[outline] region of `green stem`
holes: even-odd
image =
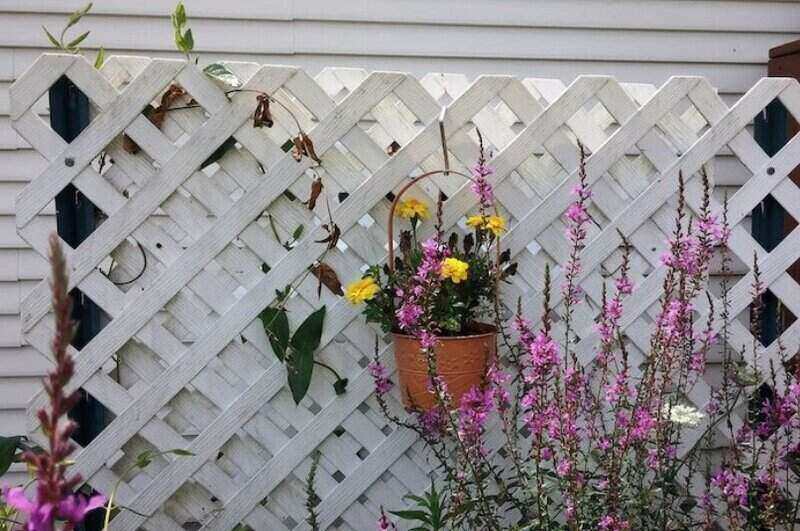
[[[110,494],[107,502],[102,531],[106,531],[109,525],[111,512],[113,508],[113,502],[119,487],[127,475],[133,470],[139,467],[139,462],[134,462],[121,473]],[[171,450],[167,450],[152,454],[151,459],[155,457],[162,456],[171,453]],[[145,515],[128,508],[124,508],[140,516],[148,517],[150,515]]]
[[[272,232],[275,238],[279,242],[281,242],[281,239],[278,233],[277,228],[275,224],[273,216],[271,214],[267,214],[267,218]],[[281,244],[288,252],[292,249],[288,242],[282,242]]]
[[[326,369],[332,373],[336,379],[340,381],[342,379],[338,372],[330,366],[323,362],[314,359],[313,363],[322,367]]]

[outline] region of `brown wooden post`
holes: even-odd
[[[769,77],[792,77],[800,81],[800,40],[796,40],[771,49],[769,54],[768,73]],[[800,130],[800,126],[795,118],[789,114],[788,117],[787,129],[785,138],[789,139]],[[800,185],[800,167],[796,167],[791,174],[792,179],[796,184]]]
[[[769,53],[768,72],[769,77],[791,77],[800,81],[800,40],[796,40],[771,49]],[[800,129],[798,122],[789,112],[784,112],[783,118],[777,125],[784,131],[775,131],[774,139],[780,138],[780,145],[792,138]],[[783,222],[783,228],[784,236],[789,234],[799,223],[786,212]],[[800,282],[800,261],[790,267],[788,271],[795,280]],[[789,175],[794,183],[800,186],[800,166],[796,166]],[[789,317],[785,312],[779,318],[786,325]]]

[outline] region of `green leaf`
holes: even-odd
[[[196,454],[187,450],[181,449],[171,449],[173,450],[169,450],[165,453],[169,453],[178,456],[186,457],[195,456]]]
[[[313,371],[314,364],[313,360],[314,350],[305,348],[293,348],[291,354],[287,360],[288,383],[295,403],[299,404],[306,394],[309,387]]]
[[[187,450],[178,448],[162,451],[164,452],[156,452],[149,450],[144,451],[138,454],[134,462],[134,466],[140,469],[143,469],[150,465],[155,457],[159,455],[170,454],[183,457],[194,456],[195,454]]]
[[[291,346],[295,349],[301,351],[311,351],[312,354],[319,347],[326,310],[326,306],[323,306],[309,315],[300,325],[292,337],[291,342]]]
[[[286,350],[289,344],[290,332],[287,314],[285,309],[268,308],[261,312],[260,317],[261,321],[274,353],[279,360],[284,361]]]
[[[320,343],[326,309],[325,305],[309,315],[300,325],[290,340],[290,344],[292,348],[291,355],[287,360],[288,381],[295,403],[299,404],[307,392],[312,376],[314,363],[313,356]]]
[[[91,31],[86,31],[68,43],[65,47],[69,50],[74,50],[87,38]]]
[[[62,49],[62,46],[60,42],[48,31],[46,27],[42,26],[42,28],[52,45],[58,49]]]
[[[176,29],[174,33],[174,40],[176,47],[176,49],[182,53],[185,53],[184,49],[183,38],[183,37],[179,29]]]
[[[388,511],[393,515],[405,520],[416,520],[421,521],[427,523],[429,522],[427,513],[421,510],[402,510],[398,511]]]
[[[211,63],[202,70],[207,76],[223,85],[223,86],[237,89],[242,86],[242,81],[223,63]]]
[[[301,237],[304,231],[304,224],[303,226],[302,224],[297,226],[292,235],[292,239],[296,241],[297,240]]]
[[[83,16],[88,13],[91,9],[93,4],[90,2],[82,8],[74,12],[69,16],[67,25],[65,29],[69,28],[78,23]]]
[[[290,294],[292,289],[292,285],[288,285],[282,290],[275,289],[276,301],[278,304],[282,303],[288,298]]]
[[[186,23],[186,19],[185,10],[180,3],[173,16],[172,19],[174,31],[175,43],[178,50],[187,55],[193,50],[194,44],[193,37],[191,29],[183,30],[183,27]]]
[[[104,64],[105,56],[105,52],[103,47],[100,47],[97,54],[94,64],[94,68],[99,70],[103,65]]]
[[[185,8],[182,1],[177,4],[172,16],[173,25],[176,29],[181,28],[186,24],[187,18]]]
[[[134,463],[136,467],[141,469],[145,468],[152,462],[154,455],[152,451],[147,450],[142,452],[138,454]]]
[[[23,437],[19,436],[5,437],[0,436],[0,477],[2,477],[9,469],[14,460],[15,454]]]
[[[187,29],[182,38],[184,45],[184,52],[187,53],[192,51],[194,46],[194,42],[192,33],[192,29]]]

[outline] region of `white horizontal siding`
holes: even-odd
[[[45,260],[32,250],[27,248],[21,249],[0,249],[0,281],[39,280],[45,276],[47,269],[47,264]],[[0,366],[0,374],[2,370],[2,366]]]
[[[453,57],[523,59],[712,63],[762,63],[765,50],[794,38],[795,32],[770,33],[757,31],[700,31],[576,28],[516,27],[354,22],[196,19],[191,22],[197,51],[224,53],[287,54],[424,57]],[[91,45],[102,45],[112,49],[142,49],[148,51],[171,51],[174,47],[169,19],[165,17],[126,17],[101,15],[88,18],[84,25],[92,28]],[[57,28],[63,24],[63,15],[5,14],[4,40],[10,47],[46,46],[41,27]]]
[[[709,31],[732,30],[769,32],[797,30],[795,1],[742,1],[612,0],[485,0],[481,1],[441,0],[430,2],[415,0],[348,0],[333,2],[329,0],[241,0],[234,2],[221,2],[217,0],[192,0],[185,2],[192,18],[289,21],[294,20],[421,23],[440,25],[466,25],[527,27],[702,30]],[[151,0],[135,3],[128,0],[104,0],[93,7],[92,13],[98,15],[162,17],[174,8],[175,2],[171,0]],[[0,11],[19,13],[47,13],[66,14],[83,4],[79,1],[47,0],[0,0]]]
[[[568,82],[580,74],[610,74],[623,81],[660,84],[672,75],[705,75],[729,101],[735,98],[765,74],[768,49],[798,36],[800,4],[793,2],[653,0],[400,0],[227,0],[190,0],[186,2],[201,63],[222,59],[295,64],[315,73],[326,66],[361,67],[372,70],[398,70],[422,74],[433,71],[465,73],[470,76],[486,73],[563,79]],[[46,272],[46,263],[15,235],[12,201],[21,188],[44,168],[44,161],[12,131],[8,118],[8,85],[49,45],[41,30],[42,23],[57,32],[68,13],[84,4],[86,0],[0,0],[0,20],[4,21],[0,41],[0,301],[0,435],[24,431],[24,406],[48,362],[20,341],[18,301]],[[111,53],[175,56],[168,16],[176,0],[99,0],[80,28],[92,30],[85,53],[92,55],[100,44]],[[731,159],[721,158],[716,175],[721,184],[736,185],[748,175]],[[42,223],[55,227],[52,204],[43,212]]]

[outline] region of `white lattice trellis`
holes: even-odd
[[[315,278],[306,279],[289,305],[294,324],[320,303],[329,307],[319,356],[351,380],[346,395],[335,396],[325,371],[317,371],[307,398],[295,407],[285,386],[285,370],[274,358],[257,317],[279,289],[302,276],[324,251],[324,205],[311,212],[302,203],[313,177],[307,160],[298,163],[280,148],[296,131],[293,118],[277,107],[273,129],[254,129],[250,120],[256,103],[251,92],[229,97],[196,67],[183,61],[113,56],[99,72],[80,56],[44,55],[10,88],[13,126],[49,163],[24,190],[16,202],[18,233],[44,256],[47,232],[36,216],[68,184],[72,183],[102,211],[105,220],[78,249],[68,249],[72,284],[102,308],[109,318],[106,327],[78,353],[74,383],[98,399],[111,413],[107,428],[77,455],[75,467],[96,489],[108,492],[120,479],[119,502],[137,512],[122,511],[112,522],[112,529],[180,529],[189,522],[227,531],[242,521],[255,529],[304,528],[303,483],[314,448],[323,448],[318,480],[323,528],[372,529],[379,505],[394,506],[404,493],[426,489],[430,458],[412,433],[387,427],[375,403],[366,364],[376,335],[355,310],[325,288],[318,301]],[[619,263],[620,230],[633,243],[636,289],[626,304],[623,326],[636,355],[645,351],[664,272],[658,260],[672,225],[678,171],[687,178],[689,208],[696,209],[700,201],[698,172],[704,164],[712,173],[718,156],[733,157],[753,176],[730,197],[731,251],[746,268],[731,292],[733,314],[747,311],[751,255],[756,252],[765,284],[794,315],[800,315],[800,286],[785,272],[800,256],[800,232],[796,228],[769,254],[751,238],[747,215],[770,193],[794,219],[800,219],[800,191],[786,175],[800,163],[800,141],[793,139],[771,158],[757,146],[746,126],[775,97],[800,117],[800,86],[790,79],[763,79],[729,108],[703,77],[674,77],[661,87],[621,84],[607,76],[581,76],[567,87],[558,81],[485,75],[469,83],[464,76],[431,74],[421,79],[402,73],[327,68],[314,79],[296,67],[228,63],[249,89],[268,92],[292,109],[314,141],[343,240],[326,258],[344,283],[358,277],[364,265],[385,259],[386,195],[414,173],[439,168],[442,158],[437,117],[445,105],[450,160],[463,170],[477,157],[476,125],[492,149],[496,193],[511,228],[503,240],[520,264],[520,273],[506,290],[509,301],[522,297],[528,315],[538,317],[544,263],[563,265],[568,252],[562,219],[577,172],[576,138],[591,150],[587,170],[593,188],[592,213],[595,223],[583,254],[582,286],[587,296],[576,315],[582,361],[591,361],[602,281]],[[67,76],[91,99],[95,116],[85,131],[68,145],[35,113],[34,105],[62,74]],[[27,342],[47,354],[49,333],[47,281],[43,281],[22,302],[22,325]],[[202,107],[169,112],[161,131],[140,113],[176,82]],[[459,228],[476,203],[463,181],[443,181],[446,226]],[[146,469],[126,472],[139,451],[187,448],[195,457],[160,458]],[[142,266],[143,251],[148,265],[137,281],[118,286],[98,268],[114,257],[113,279],[133,278]],[[800,322],[783,331],[783,342],[792,353],[800,347]],[[216,163],[200,169],[206,159],[231,136],[237,144]],[[738,347],[753,340],[746,328],[734,322],[731,344]],[[289,251],[281,244],[299,223],[307,228],[300,242]],[[707,402],[711,387],[704,381],[690,398],[701,406]],[[135,156],[123,149],[123,131],[142,148]],[[777,356],[777,341],[763,351],[762,367]],[[436,189],[425,184],[416,194],[431,201]],[[390,347],[382,342],[382,357],[392,367]],[[392,141],[401,147],[394,155],[386,154]],[[32,412],[44,402],[41,394],[31,404]],[[263,213],[271,214],[280,242]]]

